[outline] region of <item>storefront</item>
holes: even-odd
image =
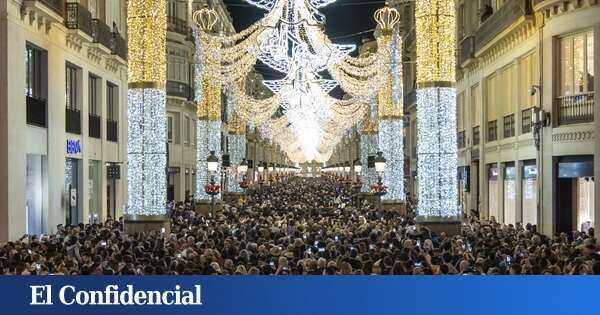
[[[514,162],[503,162],[504,168],[503,191],[503,201],[504,217],[503,223],[508,224],[516,224],[517,220],[516,207],[516,170]]]
[[[101,199],[102,191],[101,161],[93,160],[89,160],[89,170],[88,177],[89,175],[88,186],[89,208],[89,221],[92,222],[99,223],[104,221],[104,218],[102,216],[102,206]]]
[[[46,156],[34,154],[27,154],[26,179],[26,234],[40,234],[45,232],[47,228],[44,224],[44,214],[47,210],[47,200],[48,196],[47,187],[47,160]]]
[[[525,225],[529,224],[534,225],[538,225],[538,195],[537,168],[535,160],[522,161],[522,176],[521,183],[522,191],[521,196],[522,218],[522,223]]]
[[[470,188],[470,167],[468,166],[458,167],[458,188],[459,206],[460,212],[464,214],[467,213],[468,215],[467,208],[467,201],[468,195]]]
[[[83,223],[83,208],[82,195],[81,193],[83,189],[82,166],[81,160],[72,158],[65,158],[65,204],[66,224],[74,225],[79,223]]]
[[[488,209],[489,217],[490,221],[493,217],[498,222],[499,214],[499,193],[498,172],[498,168],[497,164],[489,164],[488,167]]]
[[[556,183],[557,191],[555,212],[556,214],[556,232],[569,232],[574,230],[585,231],[594,226],[594,167],[593,156],[567,156],[555,158],[557,174]]]

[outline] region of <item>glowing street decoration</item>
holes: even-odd
[[[246,139],[245,134],[231,134],[228,136],[229,142],[229,151],[231,166],[227,172],[226,191],[231,192],[243,192],[243,189],[239,187],[239,182],[242,178],[242,175],[238,174],[238,168],[242,161],[246,156]]]
[[[128,5],[128,12],[127,21],[129,33],[128,42],[128,78],[129,82],[128,101],[128,139],[127,143],[128,163],[128,207],[126,211],[127,215],[164,215],[166,211],[166,168],[167,164],[166,149],[167,136],[166,131],[166,94],[165,90],[166,70],[166,7],[163,0],[129,0]]]
[[[361,162],[363,166],[361,174],[361,180],[363,183],[362,192],[369,192],[371,185],[377,184],[378,180],[378,175],[374,167],[370,168],[366,166],[368,166],[368,156],[375,156],[379,149],[378,142],[378,135],[375,133],[362,133],[360,138],[361,158]]]
[[[358,122],[363,115],[366,101],[375,95],[389,74],[389,64],[391,31],[399,20],[398,11],[387,7],[378,11],[375,18],[383,32],[378,40],[379,46],[376,54],[355,58],[349,57],[349,53],[355,50],[356,46],[333,44],[323,32],[324,16],[317,10],[336,0],[246,0],[250,4],[268,11],[265,17],[245,30],[230,36],[212,36],[208,34],[215,23],[216,13],[206,8],[194,13],[194,19],[202,31],[196,39],[198,49],[202,51],[202,75],[225,82],[231,87],[231,82],[236,81],[233,95],[236,99],[236,110],[250,124],[259,126],[262,133],[274,142],[286,148],[285,152],[292,161],[299,162],[314,160],[322,161],[331,154],[344,132]],[[244,96],[243,84],[239,84],[248,73],[257,59],[274,70],[287,74],[284,79],[263,82],[274,93],[274,97],[262,100],[254,100]],[[340,85],[351,99],[337,100],[327,94]],[[274,112],[280,107],[286,119],[275,118]],[[320,76],[321,71],[328,71],[334,79],[325,79]],[[259,103],[260,110],[252,109],[254,103]],[[281,129],[272,129],[275,125]]]
[[[415,3],[417,58],[417,144],[418,163],[417,167],[419,186],[419,203],[416,214],[424,219],[443,218],[456,219],[459,215],[457,177],[456,102],[456,91],[453,87],[455,80],[456,21],[454,0],[422,0]]]

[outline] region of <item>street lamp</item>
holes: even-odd
[[[362,164],[359,159],[354,162],[354,171],[357,178],[361,176],[360,175],[362,170]]]
[[[379,151],[378,153],[377,151],[377,155],[374,160],[375,167],[377,174],[378,172],[379,180],[379,184],[381,184],[383,175],[385,170],[386,162],[387,160],[383,157],[383,152]]]
[[[214,217],[215,213],[215,195],[218,194],[218,191],[214,189],[215,185],[215,177],[218,168],[219,160],[215,154],[215,151],[210,151],[210,154],[207,158],[207,167],[209,172],[211,176],[210,181],[210,185],[211,189],[206,192],[211,195],[211,204],[210,215]]]

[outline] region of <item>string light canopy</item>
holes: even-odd
[[[209,34],[216,22],[216,15],[213,10],[205,8],[193,14],[199,33],[196,46],[202,53],[201,65],[204,75],[209,74],[212,80],[218,79],[223,84],[233,84],[237,110],[247,122],[258,125],[263,135],[284,147],[289,159],[294,162],[316,161],[325,162],[330,156],[346,130],[358,123],[363,118],[367,102],[385,83],[389,74],[391,33],[399,20],[399,12],[387,6],[374,14],[382,33],[378,41],[378,51],[372,55],[353,58],[348,55],[357,48],[353,45],[341,45],[332,43],[324,32],[325,17],[317,10],[336,1],[334,0],[245,0],[249,3],[268,12],[265,17],[241,32],[230,36],[217,36]],[[275,95],[266,99],[254,99],[247,96],[242,82],[258,60],[269,67],[285,75],[284,79],[264,81],[264,85]],[[347,94],[347,98],[341,100],[333,98],[329,93],[339,85]],[[280,108],[284,116],[275,118],[274,112]],[[326,79],[321,75],[326,70],[333,79]],[[254,108],[255,103],[261,104]]]

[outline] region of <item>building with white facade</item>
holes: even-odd
[[[0,2],[0,112],[0,177],[4,179],[0,185],[0,240],[15,239],[24,234],[55,233],[57,224],[73,224],[121,216],[126,194],[126,184],[121,174],[125,174],[125,144],[127,125],[126,103],[127,77],[126,22],[124,1],[89,0],[85,1],[37,0],[12,0]]]

